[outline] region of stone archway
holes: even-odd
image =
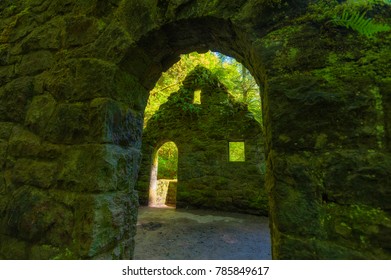
[[[137,195],[134,191],[140,156],[142,117],[149,90],[162,72],[173,64],[183,52],[215,50],[235,58],[248,68],[262,88],[268,164],[266,184],[270,194],[270,208],[273,257],[285,259],[340,258],[390,258],[390,190],[389,113],[379,114],[375,104],[379,94],[384,102],[377,105],[389,108],[386,52],[389,46],[387,37],[376,43],[349,30],[331,25],[324,12],[334,13],[336,4],[324,5],[324,1],[287,0],[195,1],[143,1],[139,0],[87,1],[35,1],[19,0],[0,2],[0,64],[0,258],[18,259],[61,258],[131,258],[137,213]],[[382,126],[386,133],[373,129]]]

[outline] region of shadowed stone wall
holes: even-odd
[[[264,187],[265,161],[261,127],[244,104],[235,102],[226,90],[223,84],[216,79],[210,71],[202,67],[196,67],[185,79],[182,86],[178,92],[171,94],[167,102],[161,105],[159,109],[149,121],[143,133],[142,159],[137,190],[142,204],[148,204],[150,185],[151,167],[157,152],[161,145],[168,141],[174,141],[178,148],[178,162],[177,207],[196,207],[268,215],[268,209],[267,194]],[[245,142],[245,162],[230,162],[228,144],[235,141]],[[193,104],[195,90],[201,90],[201,104]]]
[[[134,189],[139,167],[143,113],[149,92],[161,74],[179,59],[179,55],[193,51],[217,51],[235,58],[246,66],[258,82],[262,92],[267,164],[265,184],[269,194],[273,258],[290,259],[391,258],[391,192],[389,57],[390,32],[382,32],[370,38],[345,27],[335,25],[331,19],[344,9],[342,1],[276,0],[200,1],[186,0],[84,0],[2,0],[0,4],[0,258],[9,259],[84,258],[130,258],[133,253],[138,198]],[[389,25],[391,6],[378,3],[368,16]]]

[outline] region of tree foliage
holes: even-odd
[[[165,144],[160,147],[157,154],[158,158],[158,179],[176,179],[177,177],[178,155],[178,151],[176,146],[174,142],[166,142]]]

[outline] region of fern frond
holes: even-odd
[[[348,28],[356,31],[365,36],[370,37],[377,33],[391,30],[391,28],[389,25],[377,23],[373,22],[371,18],[365,18],[365,12],[361,13],[354,11],[356,12],[350,13],[345,9],[340,17],[335,16],[333,20],[334,24]]]

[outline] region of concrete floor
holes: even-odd
[[[250,215],[202,210],[178,210],[167,208],[156,208],[140,207],[137,226],[137,234],[135,238],[135,251],[134,258],[138,260],[149,260],[153,259],[166,260],[192,260],[207,259],[212,260],[216,259],[227,260],[233,259],[242,260],[248,260],[271,259],[271,245],[270,234],[267,217],[262,217]]]

